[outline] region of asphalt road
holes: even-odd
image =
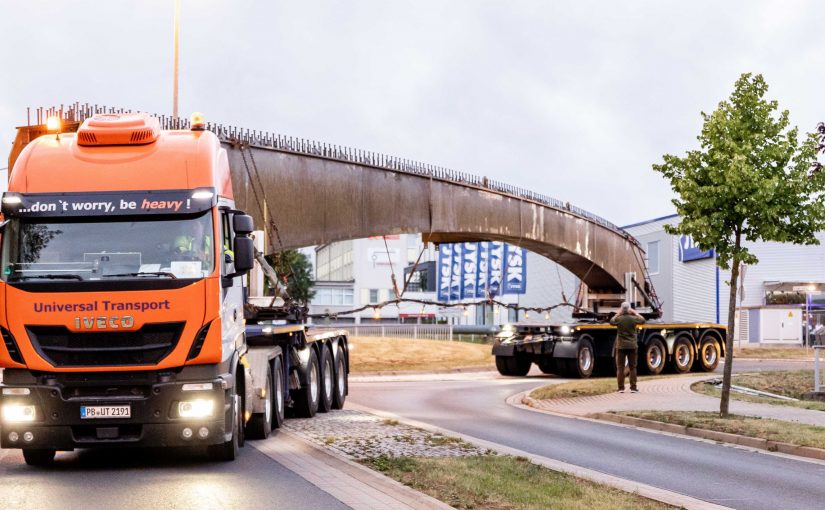
[[[524,378],[503,378],[493,374],[485,378],[476,375],[471,378],[455,380],[388,382],[352,382],[350,399],[359,404],[533,453],[677,492],[708,501],[740,509],[822,508],[825,503],[825,466],[762,453],[609,425],[533,412],[508,406],[504,399],[518,392],[559,380],[555,378],[535,375]],[[799,363],[737,361],[736,371],[805,368]]]
[[[177,449],[153,450],[130,449],[84,450],[58,454],[55,464],[49,468],[35,468],[27,466],[18,450],[0,450],[0,508],[4,510],[21,509],[91,510],[120,508],[162,510],[171,509],[195,509],[200,510],[237,508],[246,510],[261,509],[344,509],[348,507],[247,444],[235,462],[227,463],[210,462],[204,453]]]

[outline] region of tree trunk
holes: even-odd
[[[732,261],[728,315],[728,323],[725,346],[725,364],[723,374],[723,378],[722,391],[720,403],[720,416],[727,419],[729,412],[729,405],[733,358],[733,341],[735,334],[735,328],[736,300],[738,288],[739,268],[739,252],[741,241],[741,233],[737,230],[735,241],[735,248]]]

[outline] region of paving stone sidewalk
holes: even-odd
[[[535,408],[548,411],[581,416],[599,412],[656,410],[667,411],[704,411],[713,412],[719,410],[719,399],[694,392],[689,387],[694,383],[712,378],[705,374],[700,376],[665,378],[642,381],[638,383],[639,393],[612,393],[593,396],[544,400],[530,400],[529,405]],[[778,405],[745,402],[731,399],[730,404],[730,413],[816,425],[825,427],[825,412]]]

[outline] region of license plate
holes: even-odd
[[[80,415],[81,419],[104,419],[131,418],[131,407],[128,405],[119,405],[115,406],[80,406]]]

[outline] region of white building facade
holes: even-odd
[[[571,307],[560,306],[547,313],[532,313],[486,304],[453,307],[436,304],[403,303],[384,306],[377,311],[371,306],[395,300],[392,274],[399,289],[403,289],[406,277],[413,272],[403,298],[438,302],[436,282],[438,253],[434,245],[424,245],[419,234],[402,234],[332,243],[315,247],[311,256],[315,273],[315,295],[310,305],[310,314],[329,314],[330,319],[315,319],[314,323],[445,323],[465,325],[498,325],[514,321],[543,323],[568,321],[571,315]],[[525,294],[500,296],[496,299],[514,306],[544,308],[566,301],[573,304],[578,286],[578,279],[568,271],[542,256],[527,251],[526,265]],[[369,307],[353,314],[336,315],[365,306]],[[480,300],[450,301],[453,304]]]
[[[745,245],[759,260],[759,264],[744,267],[741,272],[736,306],[737,312],[737,330],[734,339],[742,344],[802,344],[809,335],[815,336],[825,330],[825,300],[820,292],[825,290],[825,231],[815,235],[821,245],[797,245],[782,243],[745,241]],[[673,215],[623,227],[640,241],[647,254],[648,267],[654,287],[663,306],[664,321],[727,323],[730,289],[730,271],[717,268],[715,253],[698,250],[687,236],[673,236],[664,231],[665,225],[677,225],[680,217]]]

